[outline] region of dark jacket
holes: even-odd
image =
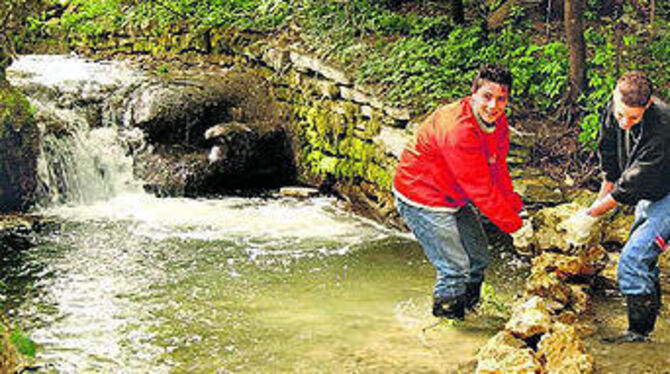
[[[636,124],[627,132],[620,128],[613,113],[611,100],[601,117],[601,130],[599,142],[599,150],[601,158],[601,166],[606,180],[615,183],[615,187],[611,194],[615,201],[624,204],[635,204],[642,199],[654,201],[661,199],[670,193],[670,107],[654,97],[652,105],[646,110],[640,123]],[[626,141],[627,135],[629,139],[627,148]]]

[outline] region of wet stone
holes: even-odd
[[[517,338],[508,331],[503,330],[490,339],[486,345],[479,350],[476,356],[478,363],[476,373],[533,373],[537,370],[541,370],[541,364],[531,349],[527,348],[525,342]]]
[[[586,353],[586,347],[574,327],[560,323],[556,323],[552,327],[551,331],[543,336],[538,346],[538,355],[540,355],[545,363],[544,367],[546,373],[577,374],[593,373],[595,369],[594,360],[592,356]]]
[[[526,292],[530,295],[535,295],[546,299],[546,302],[552,305],[546,305],[552,309],[561,309],[570,302],[570,288],[563,282],[559,278],[555,273],[547,272],[541,269],[532,272],[532,273],[526,284]]]
[[[539,334],[542,334],[548,331],[551,324],[549,309],[543,299],[537,296],[533,296],[527,300],[516,305],[513,310],[512,316],[504,328],[515,336],[521,338],[529,338]]]

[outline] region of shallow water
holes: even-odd
[[[595,299],[593,311],[585,320],[591,322],[596,327],[587,334],[583,335],[589,351],[594,357],[596,361],[596,368],[598,373],[626,374],[631,373],[670,373],[670,307],[668,303],[670,299],[670,286],[666,281],[663,287],[665,291],[663,296],[664,304],[657,319],[656,326],[651,336],[651,342],[645,343],[632,343],[617,345],[602,344],[600,338],[618,335],[627,328],[626,310],[623,298],[617,295],[605,297],[601,296]],[[664,269],[665,273],[662,279],[667,279],[669,269]]]
[[[157,199],[143,195],[124,195],[106,203],[82,207],[65,207],[49,211],[61,224],[45,233],[36,247],[4,259],[3,274],[9,297],[2,303],[13,319],[21,321],[25,330],[40,346],[36,365],[39,372],[77,373],[88,372],[168,373],[287,372],[339,373],[344,372],[438,372],[466,370],[476,350],[505,323],[497,313],[472,314],[463,326],[437,325],[428,310],[434,273],[414,239],[347,214],[328,199],[305,200],[228,198],[219,200]],[[500,301],[516,290],[504,266],[495,265],[489,274]]]

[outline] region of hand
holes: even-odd
[[[570,245],[578,246],[586,244],[589,240],[592,230],[598,219],[588,214],[586,210],[582,210],[572,216],[558,225],[558,229],[566,232],[565,241]]]
[[[511,234],[513,239],[513,243],[514,247],[519,248],[527,248],[532,244],[533,240],[534,233],[531,221],[529,220],[525,220],[521,228]]]

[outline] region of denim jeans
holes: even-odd
[[[629,240],[624,247],[618,264],[618,281],[621,292],[626,295],[654,294],[655,290],[655,283],[659,278],[659,270],[657,262],[660,253],[664,250],[663,246],[670,238],[670,194],[660,200],[653,202],[646,200],[639,201],[635,209],[635,219],[631,228]]]
[[[466,205],[455,213],[433,211],[408,204],[396,198],[396,205],[398,212],[419,242],[426,256],[436,270],[436,282],[433,294],[434,298],[452,298],[464,294],[468,282],[482,282],[484,278],[484,272],[488,265],[487,240],[485,233],[477,215],[472,206]]]

